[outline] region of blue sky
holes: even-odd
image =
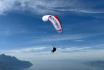
[[[89,60],[93,61],[100,60],[104,60],[104,12],[104,0],[51,0],[4,0],[0,0],[0,53],[4,53],[8,55],[15,56],[20,59],[25,60],[30,60],[33,64],[37,65],[37,69],[40,68],[39,70],[46,70],[47,68],[48,63],[49,65],[49,66],[48,70],[53,68],[51,62],[53,62],[53,66],[57,61],[56,67],[54,68],[59,68],[60,70],[60,65],[64,66],[61,68],[64,68],[68,70],[70,69],[69,64],[71,66],[70,61],[74,60],[78,60],[79,62],[83,60],[86,62]],[[42,20],[42,16],[47,14],[52,15],[58,15],[62,23],[63,29],[63,33],[58,33],[54,28],[49,22],[43,22]],[[83,64],[81,64],[81,67],[79,64],[78,69],[79,69],[85,70],[86,70],[87,67],[89,70],[89,66],[85,65],[84,64],[84,69],[83,68]],[[51,50],[53,46],[57,47],[58,48],[55,54],[51,54]],[[75,62],[74,64],[71,68],[78,66]],[[33,70],[34,70],[35,66],[33,66]],[[96,68],[95,66],[95,70],[99,70]],[[47,60],[51,60],[50,62]],[[68,61],[68,62],[65,61],[69,60]],[[67,64],[65,65],[62,64]],[[91,69],[92,70],[92,66]]]
[[[7,50],[18,49],[40,47],[50,47],[51,49],[52,45],[53,45],[59,48],[72,48],[70,47],[83,48],[87,47],[96,48],[103,48],[104,39],[103,34],[104,36],[104,26],[103,21],[104,23],[104,18],[103,1],[99,1],[99,2],[96,0],[94,2],[94,4],[92,0],[88,1],[78,0],[80,1],[74,0],[69,0],[65,1],[61,0],[62,1],[54,0],[51,4],[47,3],[51,1],[43,0],[22,0],[24,1],[18,0],[10,0],[12,1],[7,0],[3,0],[1,1],[0,2],[0,42],[1,50]],[[57,33],[53,27],[49,22],[43,22],[41,18],[42,18],[43,15],[47,15],[46,14],[58,15],[59,16],[62,23],[63,29],[63,33]]]
[[[0,44],[1,50],[7,49],[15,49],[39,46],[51,46],[51,44],[55,45],[55,46],[64,48],[69,47],[81,47],[88,46],[93,47],[97,45],[100,45],[104,43],[104,36],[103,38],[104,32],[104,9],[104,1],[102,0],[103,1],[94,0],[94,2],[93,4],[93,0],[78,0],[80,1],[74,0],[70,0],[62,1],[64,0],[58,1],[60,0],[55,0],[51,1],[53,3],[49,3],[47,2],[51,2],[47,0],[22,0],[24,1],[18,0],[10,0],[12,1],[6,0],[1,0],[0,3]],[[58,15],[59,16],[63,26],[63,33],[61,34],[57,33],[53,27],[50,23],[44,23],[41,19],[42,16],[46,14]]]

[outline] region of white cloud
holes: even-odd
[[[59,9],[59,11],[64,11],[62,12],[66,11],[78,13],[89,13],[87,14],[93,13],[91,14],[95,13],[93,14],[100,13],[104,13],[104,11],[100,11],[89,9],[79,9],[75,8],[77,9]]]
[[[80,51],[84,51],[92,48],[90,47],[72,47],[68,48],[59,48],[59,51],[64,52],[73,52]]]
[[[31,53],[36,52],[42,51],[42,52],[46,49],[48,48],[46,47],[36,47],[34,48],[26,48],[20,49],[14,50],[16,49],[7,51],[5,52],[14,53],[12,52],[19,53],[29,53],[33,52]]]
[[[61,34],[57,35],[48,35],[47,37],[47,35],[43,37],[44,36],[36,38],[35,41],[36,42],[47,42],[52,41],[50,42],[55,41],[61,41],[68,40],[81,42],[85,40],[83,39],[86,38],[90,36],[91,38],[92,35],[85,34],[87,35],[81,34],[68,34],[70,35],[66,34]],[[34,41],[33,40],[33,42],[34,42]]]
[[[50,41],[55,41],[68,40],[72,40],[81,39],[86,36],[81,36],[80,34],[70,35],[63,35],[59,34],[61,35],[56,35],[45,37],[45,40],[43,37],[43,40]]]
[[[12,10],[14,5],[14,1],[13,0],[9,1],[11,0],[0,0],[0,14],[3,14],[8,11]]]
[[[96,59],[102,59],[104,57],[103,53],[104,55],[104,49],[97,49],[90,47],[76,47],[62,48],[57,48],[57,51],[53,54],[51,53],[51,49],[48,47],[35,47],[37,48],[34,47],[32,48],[26,48],[22,49],[12,50],[7,51],[6,49],[6,51],[2,51],[3,53],[14,56],[18,57],[19,59],[28,60],[55,60],[59,59],[57,60],[66,59],[70,59],[75,60],[73,59],[78,60],[94,60],[92,59],[96,60],[94,59],[98,60]]]
[[[62,34],[52,35],[48,35],[36,37],[34,37],[32,38],[34,39],[27,43],[47,43],[57,41],[55,42],[63,41],[67,41],[78,42],[82,42],[86,41],[86,38],[88,38],[99,35],[100,34],[94,34],[96,33],[92,34],[84,33],[86,34],[81,33],[83,34]]]
[[[34,54],[41,53],[47,53],[45,52],[49,53],[50,52],[52,48],[49,48],[49,46],[45,47],[34,47],[28,48],[18,49],[14,50],[16,49],[12,50],[4,51],[3,52],[15,53],[13,52],[18,53],[36,53]],[[68,48],[57,48],[57,51],[60,52],[67,53],[65,52],[70,52],[81,51],[91,49],[91,47],[72,47]]]
[[[36,13],[41,14],[50,14],[51,12],[51,14],[55,13],[59,13],[60,10],[60,12],[63,11],[75,12],[86,13],[104,13],[104,11],[102,10],[93,9],[93,6],[89,5],[90,6],[86,5],[86,3],[80,1],[74,0],[65,0],[67,1],[61,0],[62,1],[58,0],[51,0],[53,1],[49,0],[0,0],[0,14],[5,14],[3,13],[8,12],[12,10],[18,10],[25,11],[26,10],[34,13],[35,15],[35,13],[38,14]]]

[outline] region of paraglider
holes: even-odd
[[[49,21],[50,21],[56,30],[57,32],[61,33],[62,31],[62,26],[58,16],[48,15],[44,15],[42,18],[42,19],[44,22]]]
[[[56,50],[56,48],[54,46],[51,52],[54,53]]]
[[[58,16],[48,15],[44,15],[42,18],[43,21],[45,22],[50,21],[50,24],[51,22],[53,26],[57,32],[62,33],[63,31],[62,26],[60,20]],[[56,52],[56,47],[52,47],[54,48],[50,51],[53,53]]]

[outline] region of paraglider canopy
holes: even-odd
[[[54,27],[57,31],[58,32],[62,32],[62,26],[58,16],[48,15],[46,15],[42,17],[42,19],[44,22],[49,21],[51,22]]]

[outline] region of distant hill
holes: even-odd
[[[26,68],[28,68],[32,66],[32,63],[31,63],[27,61],[18,60],[16,57],[10,56],[3,54],[1,54],[0,57],[0,70],[22,70]]]

